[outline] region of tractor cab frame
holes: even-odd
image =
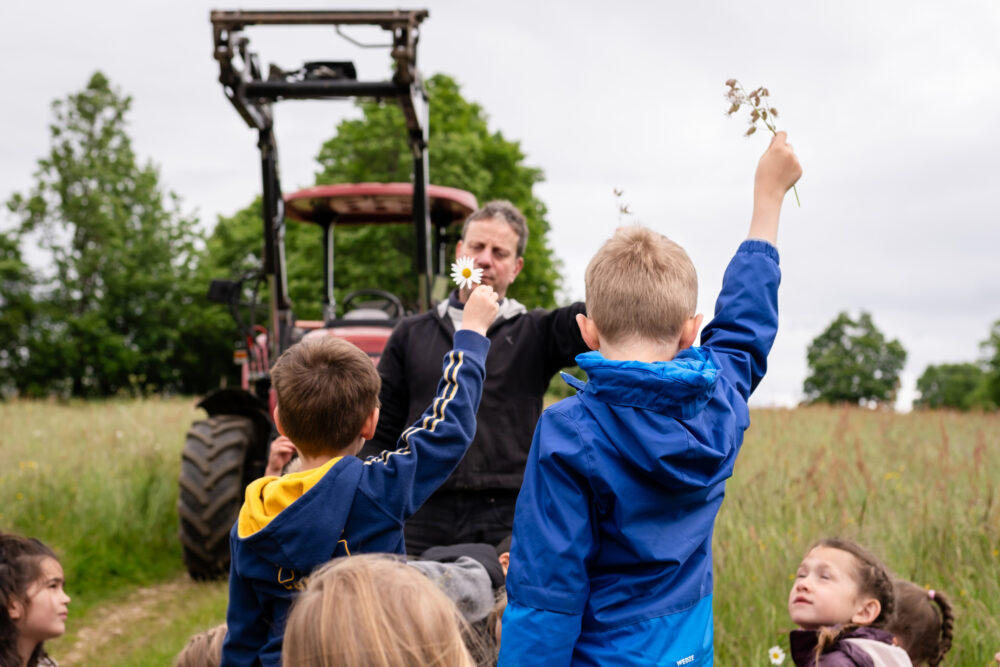
[[[241,363],[242,387],[217,389],[197,403],[209,416],[191,425],[182,455],[178,508],[182,549],[187,570],[194,579],[225,577],[229,568],[229,532],[241,508],[245,486],[265,472],[269,443],[275,436],[269,367],[286,348],[306,337],[331,334],[354,342],[376,362],[396,321],[404,314],[402,304],[392,292],[375,287],[347,295],[342,306],[346,312],[338,318],[333,294],[334,228],[342,225],[411,223],[415,236],[419,311],[430,308],[435,276],[444,274],[448,229],[476,209],[476,198],[468,192],[428,184],[428,97],[416,62],[419,27],[428,16],[427,10],[394,10],[390,11],[211,11],[214,47],[224,93],[248,126],[257,131],[262,175],[263,248],[260,269],[237,281],[213,280],[208,299],[228,304],[240,329],[242,341],[233,355]],[[272,105],[283,100],[360,98],[394,101],[402,108],[413,165],[413,183],[368,183],[319,186],[283,195],[280,184]],[[328,25],[340,32],[341,26],[377,26],[391,35],[392,79],[385,81],[358,81],[353,62],[308,62],[293,71],[271,65],[265,77],[257,54],[249,49],[248,26]],[[323,232],[323,315],[321,321],[296,320],[288,294],[284,240],[286,219],[318,225]],[[256,287],[248,304],[244,299],[246,283],[266,283],[269,298],[266,327],[254,321]],[[350,309],[359,300],[362,307]]]

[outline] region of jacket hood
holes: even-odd
[[[235,544],[236,548],[253,552],[259,559],[277,566],[308,572],[312,564],[328,560],[333,554],[345,526],[361,476],[363,463],[354,456],[335,459],[320,468],[275,478],[261,478],[247,488],[246,500],[237,523],[238,537]],[[329,501],[332,494],[325,490],[332,486],[338,487],[337,497],[345,500],[334,503]]]
[[[730,476],[739,446],[739,439],[719,438],[719,431],[737,430],[736,415],[726,401],[731,399],[725,391],[717,392],[720,382],[720,366],[712,352],[702,348],[687,349],[670,361],[653,363],[607,360],[598,352],[583,353],[577,357],[578,364],[589,375],[586,384],[568,376],[563,377],[580,391],[576,397],[587,412],[589,422],[599,426],[599,432],[592,432],[585,437],[608,443],[638,476],[646,479],[657,488],[666,485],[677,493],[693,492],[721,494],[722,489],[715,486]],[[719,426],[717,412],[725,412],[734,422],[732,428]],[[714,412],[709,406],[714,400],[727,404]]]
[[[564,374],[564,378],[571,385],[601,402],[650,410],[678,419],[687,419],[701,411],[709,401],[718,379],[720,367],[710,350],[695,347],[684,350],[671,361],[650,363],[637,361],[606,360],[600,352],[593,351],[578,355],[576,359],[580,368],[586,372],[589,381],[585,383]]]

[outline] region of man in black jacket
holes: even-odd
[[[482,271],[482,283],[492,286],[501,298],[499,313],[486,335],[491,341],[475,439],[464,459],[446,482],[405,525],[407,553],[418,554],[433,546],[475,542],[496,544],[511,533],[515,502],[522,480],[527,455],[549,382],[558,369],[575,364],[575,355],[588,350],[575,321],[575,314],[586,312],[582,302],[551,311],[529,310],[513,299],[505,298],[506,291],[521,270],[528,232],[524,216],[508,201],[492,201],[466,219],[455,257],[469,256]],[[394,330],[382,354],[378,368],[382,381],[380,419],[375,437],[364,446],[362,457],[394,447],[402,430],[413,422],[432,400],[440,374],[440,359],[450,347],[456,326],[460,321],[468,290],[456,290],[432,311],[402,320]]]

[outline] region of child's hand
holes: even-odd
[[[791,147],[787,142],[787,136],[784,131],[780,131],[775,134],[768,148],[760,159],[755,176],[755,197],[759,199],[770,198],[775,199],[780,202],[788,190],[795,184],[802,174],[802,169]]]
[[[280,476],[285,467],[292,458],[298,453],[294,444],[286,436],[280,436],[271,443],[270,448],[267,467],[265,471],[265,476]]]
[[[464,307],[462,324],[461,329],[471,330],[485,336],[487,330],[494,320],[499,309],[497,293],[489,285],[480,285],[472,291]]]

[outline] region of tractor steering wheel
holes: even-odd
[[[350,311],[353,302],[361,297],[377,297],[371,301],[382,301],[385,302],[376,307],[387,314],[390,318],[395,319],[401,318],[404,314],[404,308],[402,303],[397,296],[387,291],[375,289],[364,289],[351,292],[345,296],[342,302],[343,311],[345,315]]]

